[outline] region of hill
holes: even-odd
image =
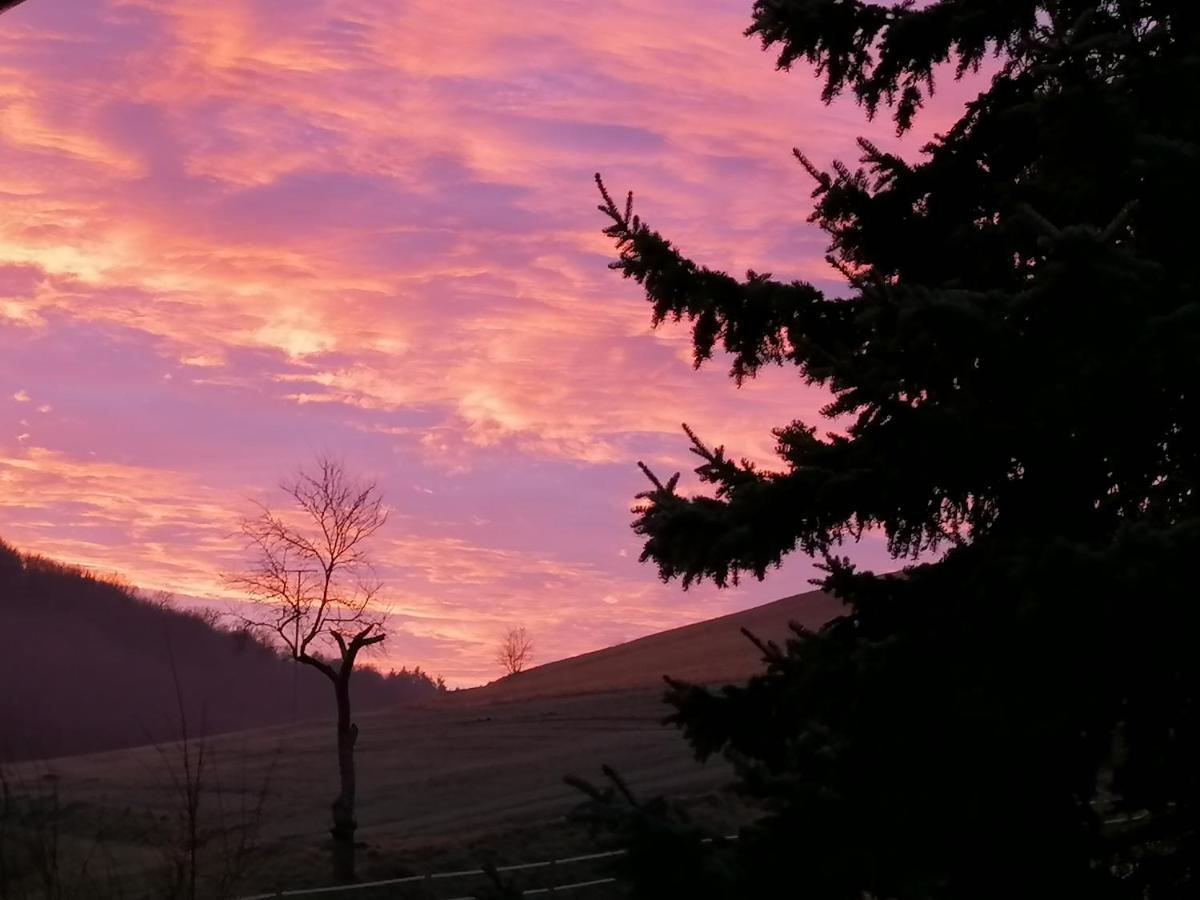
[[[841,613],[841,602],[823,592],[815,591],[787,597],[758,607],[658,633],[601,650],[542,665],[475,689],[453,692],[438,701],[450,704],[474,705],[662,686],[663,675],[696,683],[718,683],[743,681],[762,668],[760,651],[741,633],[744,628],[760,639],[782,641],[788,634],[791,621],[814,629]]]
[[[584,854],[596,849],[596,836],[567,817],[583,796],[561,780],[567,772],[599,780],[601,765],[613,766],[641,797],[669,796],[684,804],[694,820],[725,834],[748,815],[741,800],[724,788],[731,773],[721,758],[700,765],[675,729],[662,725],[661,676],[667,674],[702,682],[743,679],[761,666],[757,649],[739,632],[743,627],[768,640],[785,637],[790,620],[815,627],[840,611],[833,598],[813,592],[542,666],[481,688],[441,695],[437,702],[370,712],[359,717],[359,832],[368,847],[361,860],[361,874],[367,879],[474,868],[487,856],[502,864]],[[213,737],[206,745],[209,772],[203,784],[205,827],[230,827],[218,817],[263,786],[262,808],[255,811],[256,859],[239,881],[237,893],[311,887],[327,882],[327,800],[337,788],[333,735],[318,721]],[[161,826],[178,813],[169,773],[179,750],[143,747],[49,761],[11,773],[34,794],[50,785],[67,815],[60,830],[68,858],[88,859],[102,822],[122,837],[103,842],[124,885],[151,883],[161,862],[162,844],[179,838]],[[462,896],[479,885],[469,880],[447,881],[435,896]],[[544,881],[552,884],[606,874],[572,867]],[[221,845],[206,849],[205,872],[219,869]]]
[[[313,672],[302,671],[251,635],[220,630],[201,616],[147,601],[125,586],[41,557],[22,554],[0,540],[0,612],[7,637],[0,662],[0,759],[58,756],[161,741],[178,737],[180,724],[176,679],[191,733],[212,733],[276,724],[330,713],[329,686]],[[438,690],[425,674],[404,672],[389,677],[365,668],[355,676],[356,703],[365,710],[433,696]]]

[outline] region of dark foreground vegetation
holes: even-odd
[[[860,141],[861,164],[822,171],[796,151],[815,183],[815,222],[830,235],[830,261],[849,283],[843,297],[751,272],[742,280],[694,263],[605,191],[602,208],[621,255],[612,266],[645,286],[656,320],[690,321],[697,365],[724,349],[738,381],[776,363],[831,391],[829,435],[800,420],[777,429],[780,471],[762,471],[689,433],[709,495],[682,492],[653,474],[634,524],[662,578],[721,585],[766,573],[795,549],[826,559],[825,587],[846,602],[844,616],[765,651],[766,671],[747,685],[714,691],[675,683],[669,695],[675,719],[700,757],[725,752],[737,767],[741,788],[770,811],[733,844],[702,847],[681,821],[614,788],[595,797],[601,809],[629,808],[617,827],[657,851],[635,857],[639,896],[860,898],[1193,898],[1200,890],[1200,663],[1195,569],[1200,552],[1200,320],[1194,187],[1200,173],[1200,4],[1175,0],[935,0],[929,4],[815,0],[759,0],[750,31],[778,53],[779,65],[816,64],[827,100],[845,93],[908,130],[939,78],[987,66],[995,75],[952,127],[908,161]],[[838,548],[868,531],[884,536],[897,560],[924,561],[893,577],[855,571]]]
[[[0,615],[11,638],[0,655],[0,759],[44,758],[176,739],[180,728],[176,681],[193,734],[214,733],[328,716],[331,690],[325,680],[300,667],[250,630],[222,630],[212,617],[174,607],[165,599],[153,600],[120,583],[37,556],[24,555],[0,541]],[[376,708],[431,697],[439,690],[436,681],[419,669],[385,674],[364,666],[355,675],[355,699],[362,708]]]

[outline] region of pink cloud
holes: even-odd
[[[739,453],[770,462],[773,427],[800,416],[813,420],[824,398],[781,370],[735,390],[720,362],[693,373],[683,330],[652,331],[638,289],[611,274],[591,174],[602,169],[614,190],[636,189],[642,213],[695,257],[736,272],[748,267],[836,284],[821,258],[826,239],[806,224],[810,184],[788,152],[797,143],[819,160],[853,156],[853,136],[878,132],[847,102],[825,108],[804,72],[783,76],[742,32],[750,7],[713,1],[460,3],[451,16],[434,0],[115,0],[83,5],[41,0],[0,19],[0,324],[0,387],[43,410],[29,429],[1,403],[2,535],[32,549],[123,572],[133,581],[198,597],[221,597],[218,574],[237,560],[228,536],[247,502],[317,450],[335,450],[377,474],[390,497],[405,497],[406,511],[382,552],[405,635],[391,652],[462,683],[491,676],[489,639],[511,620],[537,620],[540,647],[556,657],[806,588],[811,566],[799,559],[766,585],[680,597],[636,559],[627,506],[643,484],[632,462],[642,457],[660,469],[691,467],[679,422]],[[970,92],[969,85],[948,90],[922,127],[941,128]],[[913,155],[923,136],[900,142],[880,141]]]

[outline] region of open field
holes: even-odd
[[[836,611],[828,597],[806,595],[538,668],[480,689],[450,695],[438,705],[360,715],[359,772],[360,876],[375,879],[476,866],[488,856],[503,864],[590,852],[599,846],[583,827],[564,820],[582,796],[561,781],[567,772],[598,780],[602,763],[615,767],[638,792],[686,798],[695,812],[721,827],[737,815],[734,802],[721,790],[729,775],[724,762],[696,763],[678,733],[662,724],[661,675],[665,672],[703,681],[742,679],[755,669],[757,652],[737,630],[745,625],[765,637],[782,637],[789,618],[816,624]],[[328,807],[337,787],[332,724],[319,721],[208,738],[199,817],[212,834],[205,852],[214,865],[231,854],[219,833],[256,818],[261,852],[246,859],[239,894],[326,884]],[[180,833],[180,796],[172,788],[172,773],[179,777],[180,747],[173,745],[64,758],[12,770],[14,780],[47,798],[53,793],[63,814],[60,842],[65,860],[92,855],[92,867],[112,870],[129,897],[138,883],[147,897],[162,893],[143,878],[172,854],[169,835]],[[262,791],[261,815],[254,815]]]
[[[818,591],[788,597],[744,611],[665,631],[590,653],[550,663],[477,689],[457,692],[446,699],[451,703],[469,704],[507,702],[533,698],[663,686],[662,675],[699,683],[730,683],[744,680],[761,669],[760,652],[741,632],[744,627],[762,640],[783,640],[788,634],[791,621],[815,628],[839,614],[842,605],[835,598]]]
[[[359,837],[369,845],[360,867],[363,877],[376,878],[479,865],[485,847],[507,863],[592,850],[582,830],[565,826],[561,820],[582,797],[561,781],[564,773],[598,776],[600,764],[609,763],[647,794],[695,795],[713,792],[726,779],[722,764],[696,765],[679,735],[659,723],[664,711],[656,690],[537,700],[470,709],[413,709],[362,717],[359,750]],[[214,782],[204,793],[201,815],[214,824],[219,801],[236,817],[242,787],[250,798],[260,785],[269,784],[260,836],[265,850],[243,888],[261,890],[319,885],[327,881],[325,838],[329,802],[336,792],[332,729],[322,722],[214,738],[205,746]],[[155,821],[177,818],[179,802],[170,789],[166,762],[177,763],[177,750],[166,747],[166,761],[155,747],[55,760],[43,767],[55,776],[59,801],[69,813],[69,831],[81,851],[101,826],[109,830],[108,847],[127,874],[162,862],[145,831],[155,832]],[[215,779],[228,789],[218,800]]]

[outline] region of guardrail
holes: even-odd
[[[485,869],[474,869],[432,873],[344,885],[284,890],[241,897],[235,900],[278,900],[282,898],[314,896],[322,894],[343,893],[408,884],[415,885],[422,883],[430,886],[439,881],[454,878],[482,877],[487,874]],[[621,857],[627,855],[629,851],[625,849],[616,850],[534,862],[496,866],[495,871],[501,874],[538,869],[549,869],[552,875],[558,867]],[[551,896],[575,890],[616,883],[617,879],[612,876],[581,881],[523,889],[522,894],[526,897],[547,895]],[[477,900],[472,894],[447,900]],[[722,840],[736,840],[738,835],[726,835]],[[702,843],[712,843],[713,838],[705,838]]]
[[[486,875],[485,869],[474,869],[432,873],[344,885],[284,890],[241,897],[236,900],[278,900],[284,898],[348,892],[408,884],[432,884],[438,881],[455,878],[481,877]],[[498,866],[494,869],[500,874],[537,869],[550,869],[552,873],[557,867],[625,856],[628,850],[617,850],[535,862]],[[617,882],[615,878],[607,877],[557,885],[524,889],[523,894],[527,896],[554,895],[558,893]],[[475,900],[471,895],[449,900]]]
[[[487,874],[484,869],[472,869],[411,876],[345,885],[284,890],[239,897],[234,900],[279,900],[283,898],[309,896],[332,893],[340,893],[405,884],[417,884],[423,882],[430,885],[440,880],[455,878],[479,877]],[[621,849],[570,857],[494,867],[498,874],[548,868],[553,872],[557,867],[624,856],[629,850]],[[552,896],[563,892],[615,883],[619,880],[611,876],[583,881],[522,889],[522,895],[526,897],[548,895]],[[1136,813],[1105,817],[1104,825],[1129,824],[1142,820],[1150,815],[1148,811],[1142,810]],[[446,900],[478,900],[472,894]],[[722,836],[721,840],[734,841],[739,837],[735,834]],[[704,838],[701,843],[712,843],[714,838]]]

